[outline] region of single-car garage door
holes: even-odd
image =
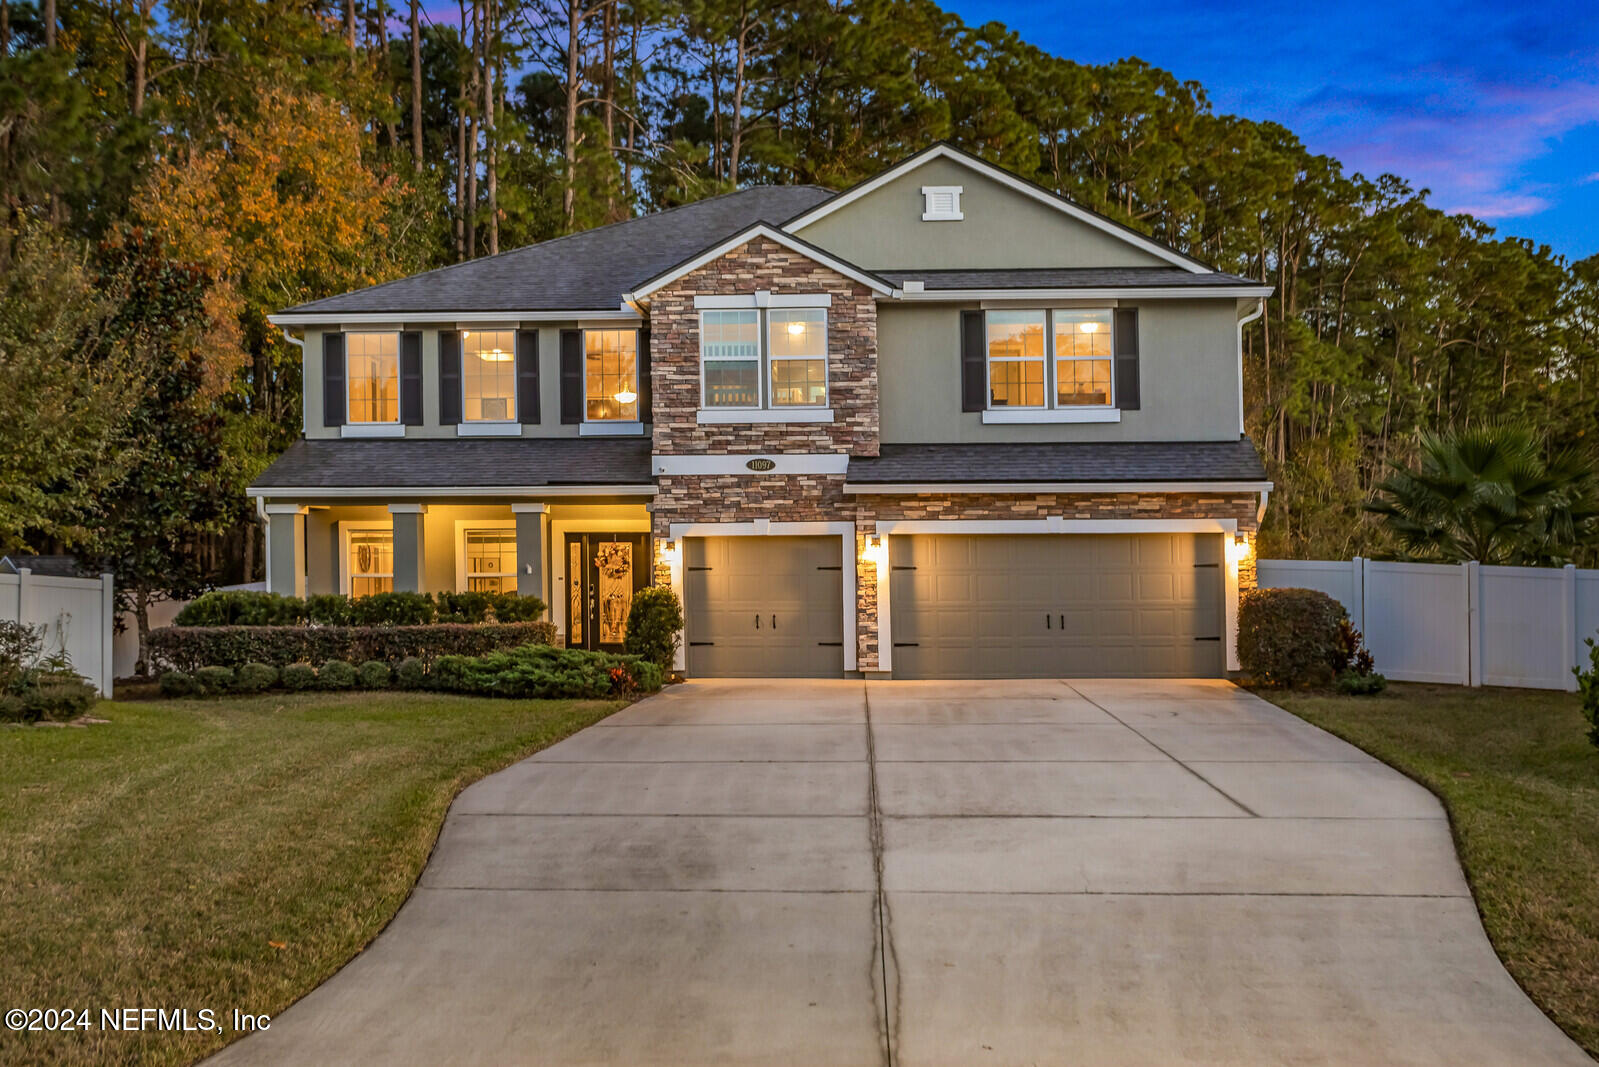
[[[687,671],[693,677],[841,677],[844,671],[841,544],[839,537],[756,537],[688,538],[684,544]]]
[[[1060,535],[927,535],[890,537],[892,674],[896,678],[1160,676],[1170,677],[1220,676],[1223,666],[1223,546],[1220,534]]]

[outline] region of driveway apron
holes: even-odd
[[[1136,1064],[1592,1064],[1519,990],[1492,953],[1465,885],[1442,810],[1430,793],[1345,743],[1222,681],[863,682],[859,681],[690,682],[644,701],[468,789],[455,801],[419,887],[381,937],[336,976],[214,1062],[229,1064]]]

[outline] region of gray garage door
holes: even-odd
[[[699,677],[842,677],[843,669],[842,570],[839,537],[730,537],[726,538],[691,538],[685,540],[685,607],[688,674]]]
[[[1173,677],[1219,676],[1222,672],[1222,535],[1127,535],[969,536],[930,535],[890,537],[892,674],[897,678],[1160,676]]]

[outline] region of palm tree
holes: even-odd
[[[1558,449],[1546,457],[1544,445],[1531,431],[1516,425],[1490,424],[1471,430],[1421,434],[1421,469],[1413,470],[1394,463],[1394,473],[1375,487],[1377,495],[1365,508],[1383,517],[1386,527],[1402,547],[1405,558],[1442,562],[1476,561],[1489,564],[1560,565],[1569,561],[1577,549],[1595,536],[1599,522],[1599,500],[1592,466],[1572,448]]]

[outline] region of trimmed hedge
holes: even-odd
[[[595,698],[639,692],[654,692],[662,686],[663,673],[655,663],[640,657],[538,645],[529,645],[476,657],[446,655],[435,661],[422,686],[430,690],[477,695],[528,698]]]
[[[1259,684],[1275,687],[1324,686],[1332,682],[1336,674],[1348,665],[1351,654],[1345,639],[1346,610],[1336,600],[1321,591],[1298,588],[1269,588],[1244,591],[1238,610],[1238,653],[1240,666]]]
[[[393,665],[411,657],[428,664],[441,655],[477,655],[528,644],[550,645],[555,640],[555,627],[547,622],[522,622],[510,624],[352,627],[336,626],[271,626],[165,627],[151,631],[148,640],[149,655],[158,672],[177,670],[192,674],[203,666],[239,667],[252,661],[280,668],[293,663],[354,662],[377,660]]]
[[[341,594],[320,594],[302,598],[252,591],[215,591],[204,594],[185,606],[174,619],[174,625],[184,627],[325,625],[329,626],[411,626],[444,623],[479,624],[492,617],[498,623],[537,621],[547,606],[538,597],[523,597],[513,593],[442,593],[386,592],[355,599]]]

